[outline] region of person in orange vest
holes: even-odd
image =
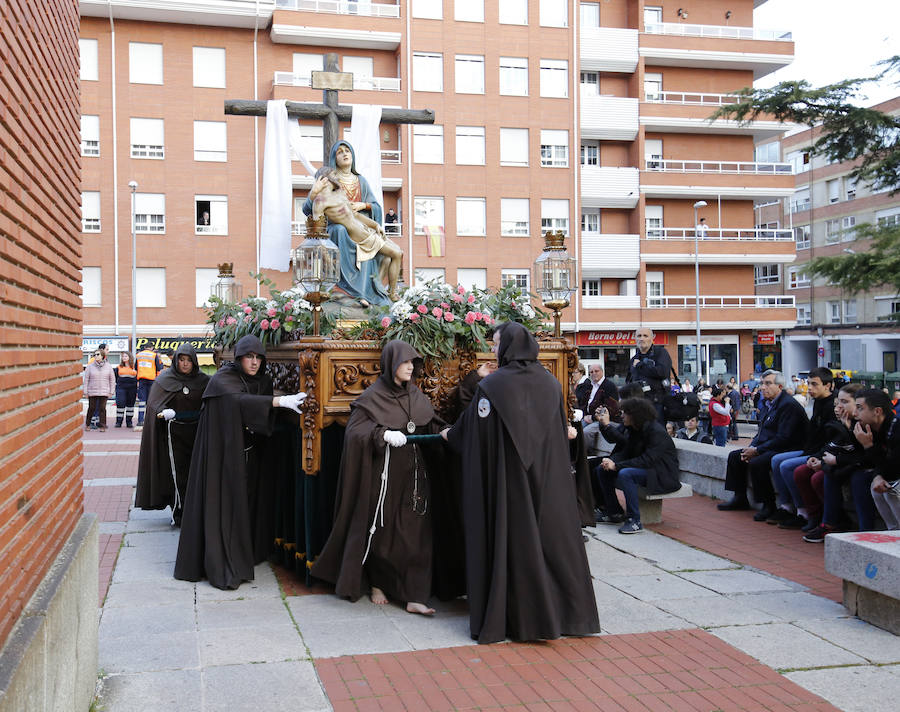
[[[120,363],[114,370],[116,382],[115,388],[116,410],[116,427],[121,429],[124,419],[128,428],[133,428],[133,413],[137,390],[137,373],[133,359],[130,353],[122,352],[120,356]]]
[[[156,352],[151,349],[144,349],[137,353],[135,359],[137,374],[137,404],[138,418],[136,430],[142,429],[145,415],[146,403],[150,390],[159,372],[163,370],[164,365]]]

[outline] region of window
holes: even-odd
[[[541,129],[541,165],[545,167],[568,167],[568,130],[545,130]]]
[[[540,62],[540,95],[543,97],[551,97],[566,98],[568,95],[568,64],[567,60],[562,60],[542,59]]]
[[[755,266],[755,285],[775,284],[781,282],[780,269],[780,264],[763,264]]]
[[[601,292],[601,280],[597,279],[586,279],[582,281],[582,296],[600,296]]]
[[[654,237],[662,237],[663,235],[661,228],[663,227],[663,205],[645,205],[645,229],[647,238]]]
[[[521,289],[525,293],[529,292],[530,272],[526,269],[503,269],[501,272],[501,284],[504,286],[513,284]]]
[[[98,81],[98,40],[94,39],[79,39],[80,68],[80,72],[79,76],[81,80],[90,81]]]
[[[838,301],[828,301],[826,307],[828,322],[831,324],[841,324],[841,303]]]
[[[100,192],[81,192],[82,232],[101,232]]]
[[[515,57],[500,57],[499,62],[499,93],[502,95],[528,96],[528,62],[527,58]]]
[[[598,2],[580,2],[580,23],[582,28],[600,27],[600,11]]]
[[[584,166],[599,166],[599,141],[583,142],[580,149],[580,163]]]
[[[810,246],[810,225],[804,225],[793,228],[796,245],[796,249],[808,249]]]
[[[659,298],[663,296],[664,292],[663,285],[664,285],[663,276],[663,272],[659,271],[646,271],[645,276],[646,293],[648,306],[652,304],[659,304],[661,300]],[[650,299],[654,300],[652,303]]]
[[[840,241],[841,223],[841,219],[835,218],[837,219],[830,219],[825,221],[825,244],[833,244]]]
[[[499,24],[528,25],[528,0],[499,0]]]
[[[843,322],[850,324],[857,323],[857,299],[851,299],[849,300],[843,300],[842,304],[843,308]]]
[[[637,296],[637,279],[623,279],[619,281],[618,290],[619,296]]]
[[[299,53],[293,53],[292,71],[295,76],[295,81],[302,85],[308,85],[311,79],[311,73],[314,71],[323,71],[323,54]]]
[[[456,55],[455,60],[455,90],[458,93],[475,94],[484,94],[484,57],[475,55]]]
[[[413,57],[413,91],[443,92],[442,55],[435,53],[414,52]]]
[[[226,57],[225,48],[193,47],[193,87],[226,88]]]
[[[415,125],[413,131],[413,160],[417,163],[443,164],[444,160],[443,137],[443,125]]]
[[[195,196],[195,234],[226,235],[228,231],[227,214],[227,196],[202,196]]]
[[[442,8],[443,0],[412,0],[412,17],[426,19],[442,19]]]
[[[99,116],[93,115],[81,115],[81,156],[100,156],[99,137]]]
[[[809,305],[799,305],[797,308],[797,325],[811,325],[811,310]]]
[[[82,268],[82,302],[84,307],[92,307],[101,306],[102,300],[101,267],[94,267],[86,266]]]
[[[166,307],[166,268],[145,268],[137,267],[136,272],[136,307]]]
[[[654,6],[645,6],[643,16],[645,27],[649,25],[662,23],[662,7]]]
[[[875,212],[875,219],[876,223],[879,228],[900,225],[900,207],[895,207]]]
[[[662,166],[661,161],[663,157],[663,143],[661,139],[645,139],[645,157],[647,169],[660,169]]]
[[[529,132],[527,128],[500,128],[500,162],[501,166],[528,166],[528,150]]]
[[[810,156],[808,151],[794,151],[787,154],[785,161],[791,164],[794,175],[795,174],[808,171],[810,167]]]
[[[539,9],[540,25],[546,27],[567,27],[567,10],[568,4],[567,0],[539,0]]]
[[[457,235],[466,236],[486,236],[486,198],[471,198],[457,197],[456,202],[456,213]]]
[[[416,197],[414,200],[415,221],[414,228],[416,234],[424,234],[425,228],[444,227],[444,199],[441,197]]]
[[[856,216],[844,216],[841,222],[842,233],[841,237],[842,241],[847,242],[855,240],[856,236],[855,228],[856,224]]]
[[[415,284],[421,284],[435,280],[436,280],[440,283],[445,283],[445,268],[415,268]]]
[[[755,161],[765,163],[780,162],[780,141],[773,141],[768,143],[762,144],[755,147]]]
[[[581,229],[583,233],[600,233],[600,213],[599,209],[587,209],[582,213],[581,220]]]
[[[208,306],[209,297],[213,294],[218,275],[218,269],[214,268],[195,268],[195,288],[196,292],[195,301],[195,306],[202,308]]]
[[[353,75],[354,87],[365,88],[372,85],[364,80],[370,80],[374,75],[374,58],[370,56],[344,56],[342,59],[342,71],[352,73]]]
[[[529,199],[525,198],[501,198],[501,236],[529,236]]]
[[[129,82],[141,84],[163,84],[163,53],[161,44],[155,44],[131,42],[129,46]]]
[[[541,229],[542,233],[549,231],[561,231],[568,236],[569,232],[569,200],[565,199],[541,199]]]
[[[590,72],[582,71],[580,74],[580,91],[582,96],[587,97],[592,97],[599,96],[599,74],[596,72]]]
[[[794,213],[809,210],[811,205],[809,188],[805,188],[796,190],[791,201],[791,213]]]
[[[135,231],[139,233],[165,233],[165,194],[135,193]]]
[[[322,125],[299,124],[299,149],[307,159],[309,161],[315,163],[323,163],[323,137],[324,129]],[[299,155],[292,154],[292,160],[299,160]]]
[[[484,22],[484,0],[454,0],[454,18],[456,21],[479,22]]]
[[[130,157],[138,159],[164,159],[164,119],[130,118]]]
[[[788,289],[795,289],[808,287],[810,283],[809,277],[805,271],[805,268],[793,266],[788,268]]]
[[[848,177],[844,179],[845,191],[845,197],[847,201],[855,200],[856,196],[857,181],[853,178]]]
[[[834,179],[826,181],[826,186],[829,204],[837,203],[840,199],[840,179]]]
[[[487,279],[486,275],[487,271],[485,268],[459,268],[457,271],[457,283],[467,289],[487,289]]]
[[[194,161],[208,161],[225,162],[227,158],[226,122],[194,121]]]
[[[646,73],[644,76],[644,92],[646,101],[658,101],[661,99],[662,83],[662,73]]]

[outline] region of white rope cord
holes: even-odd
[[[362,563],[365,564],[370,550],[371,542],[380,518],[380,526],[384,527],[383,520],[383,508],[387,490],[388,474],[391,446],[386,443],[384,466],[381,475],[381,479],[379,495],[374,514],[372,524],[369,530],[369,534],[366,548]]]
[[[172,511],[171,525],[175,524],[174,514],[176,510],[181,509],[182,505],[178,489],[175,462],[171,434],[171,427],[173,420],[166,421],[167,429],[167,437],[168,451],[171,469],[171,472],[175,494],[175,502]]]

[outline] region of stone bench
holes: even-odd
[[[843,602],[849,613],[900,636],[900,532],[854,532],[826,535],[825,540],[825,567],[827,571],[843,580]]]
[[[648,494],[644,488],[639,488],[638,492],[639,496],[639,507],[641,522],[644,524],[652,524],[662,522],[662,504],[664,500],[675,498],[691,497],[693,493],[692,485],[682,482],[680,489],[670,493],[662,494]]]

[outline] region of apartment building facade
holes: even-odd
[[[337,53],[342,70],[354,74],[354,90],[341,93],[340,103],[435,110],[434,125],[381,125],[384,208],[397,211],[406,281],[432,278],[485,287],[513,281],[533,291],[531,268],[548,229],[566,231],[568,252],[577,258],[580,285],[562,319],[585,359],[603,360],[611,377],[625,375],[631,331],[640,324],[652,326],[681,374],[696,380],[696,307],[699,299],[704,377],[727,377],[751,370],[756,333],[793,327],[796,311],[793,295],[755,295],[754,263],[789,264],[794,258],[794,235],[786,229],[757,229],[753,204],[785,198],[795,189],[790,164],[754,160],[754,142],[779,134],[783,127],[764,119],[747,126],[706,119],[736,91],[793,60],[790,34],[752,27],[753,0],[698,2],[690,8],[679,2],[545,0],[354,2],[347,0],[191,0],[164,2],[81,0],[83,215],[85,238],[85,337],[127,336],[131,327],[131,200],[135,199],[137,330],[141,337],[201,336],[205,333],[203,304],[218,263],[233,262],[247,293],[256,287],[247,274],[255,271],[265,120],[223,114],[224,99],[280,99],[319,103],[323,95],[310,87],[310,71],[321,68],[324,53]],[[316,167],[322,161],[322,125],[301,121],[304,151]],[[293,163],[295,216],[312,182],[300,163]],[[444,250],[428,250],[425,236],[439,227],[445,235]],[[694,204],[707,225],[695,239]],[[268,275],[286,287],[289,275]]]
[[[757,293],[761,295],[785,295],[795,298],[797,309],[797,325],[783,332],[779,350],[784,369],[793,374],[818,366],[862,372],[897,372],[900,347],[900,327],[886,319],[893,313],[900,312],[900,299],[892,289],[884,287],[866,293],[850,294],[820,278],[811,277],[805,267],[813,258],[865,251],[869,243],[857,235],[857,227],[866,224],[879,225],[900,223],[900,195],[891,196],[889,191],[875,191],[869,186],[855,181],[850,175],[856,163],[832,163],[822,156],[810,156],[808,149],[818,136],[818,129],[785,134],[780,140],[764,142],[757,149],[757,158],[776,158],[791,164],[795,172],[796,190],[792,197],[758,208],[758,225],[763,228],[783,227],[794,231],[797,261],[784,269],[776,264],[759,264],[756,271]],[[889,114],[900,114],[900,96],[871,107]]]

